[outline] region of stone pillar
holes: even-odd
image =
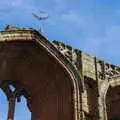
[[[99,95],[98,100],[99,114],[99,120],[107,120],[107,116],[106,107],[106,99],[105,101],[107,91],[109,86],[109,82],[106,80],[99,80],[98,83]]]
[[[8,116],[7,120],[14,120],[14,116],[15,106],[16,98],[13,96],[9,98],[9,102],[8,111]]]

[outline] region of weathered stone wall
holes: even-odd
[[[52,119],[53,120],[83,120],[87,119],[96,120],[106,120],[112,117],[111,114],[108,104],[113,102],[110,102],[112,93],[108,95],[108,89],[110,89],[120,85],[120,67],[118,66],[112,65],[96,58],[96,57],[92,56],[77,49],[72,48],[72,47],[56,41],[50,42],[45,38],[37,31],[29,29],[22,29],[11,27],[10,26],[5,30],[0,32],[0,74],[1,80],[6,79],[11,79],[15,81],[19,80],[23,84],[30,94],[31,99],[28,101],[30,109],[32,113],[32,120],[40,120],[38,119],[46,120]],[[111,104],[112,108],[116,108],[114,106],[120,105],[117,99],[112,98],[112,100],[115,100],[115,104]],[[116,112],[120,109],[115,109]]]
[[[49,42],[36,31],[32,30],[25,30],[14,29],[10,30],[2,31],[0,33],[0,77],[0,83],[8,80],[11,82],[18,82],[22,84],[27,91],[29,95],[29,98],[27,98],[28,105],[32,113],[32,120],[41,120],[39,119],[46,120],[77,120],[82,119],[80,113],[81,110],[79,104],[80,106],[80,89],[82,88],[80,84],[81,79],[79,77],[76,70],[68,60]],[[10,115],[9,119],[13,120],[13,114],[14,114],[12,111],[12,118]],[[12,110],[13,111],[13,106],[10,111],[10,114]],[[7,92],[9,93],[9,88]],[[78,82],[79,80],[79,84],[78,86]]]
[[[83,111],[89,116],[95,116],[97,117],[95,118],[91,117],[91,119],[107,120],[106,106],[106,102],[105,100],[108,88],[111,86],[113,87],[118,86],[120,85],[120,67],[110,64],[98,59],[95,57],[81,51],[73,48],[62,43],[61,42],[53,41],[53,43],[60,52],[65,56],[66,56],[69,61],[72,62],[72,63],[82,77],[84,82],[83,81],[84,88],[82,97]],[[90,82],[88,83],[93,83],[94,81],[95,85],[92,87],[94,88],[91,93],[91,88],[88,87],[89,85],[84,78],[88,78],[86,79]],[[92,106],[94,108],[95,103],[94,105],[93,102],[96,103],[97,109],[92,109],[90,112],[90,106]],[[90,95],[92,99],[93,100],[88,99]],[[93,115],[93,113],[96,113],[96,115],[95,114]]]

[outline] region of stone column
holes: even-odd
[[[12,95],[9,99],[8,114],[8,116],[7,120],[14,120],[14,116],[15,106],[16,98],[13,96]]]
[[[109,82],[106,80],[99,80],[98,83],[99,95],[98,100],[99,114],[99,120],[107,120],[107,116],[106,107],[106,99],[105,101],[107,91],[109,86]]]

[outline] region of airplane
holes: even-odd
[[[49,17],[47,14],[45,17],[44,13],[46,13],[42,11],[39,13],[43,13],[40,15],[38,15],[34,13],[32,13],[33,16],[40,21],[43,20],[50,18]]]

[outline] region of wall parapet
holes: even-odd
[[[120,75],[120,67],[118,66],[113,65],[98,59],[94,56],[88,54],[84,52],[77,49],[75,49],[70,46],[69,46],[57,41],[54,41],[52,42],[55,47],[72,63],[79,72],[81,74],[84,76],[88,77],[94,80],[101,79],[101,80],[110,79],[115,76],[116,76]]]

